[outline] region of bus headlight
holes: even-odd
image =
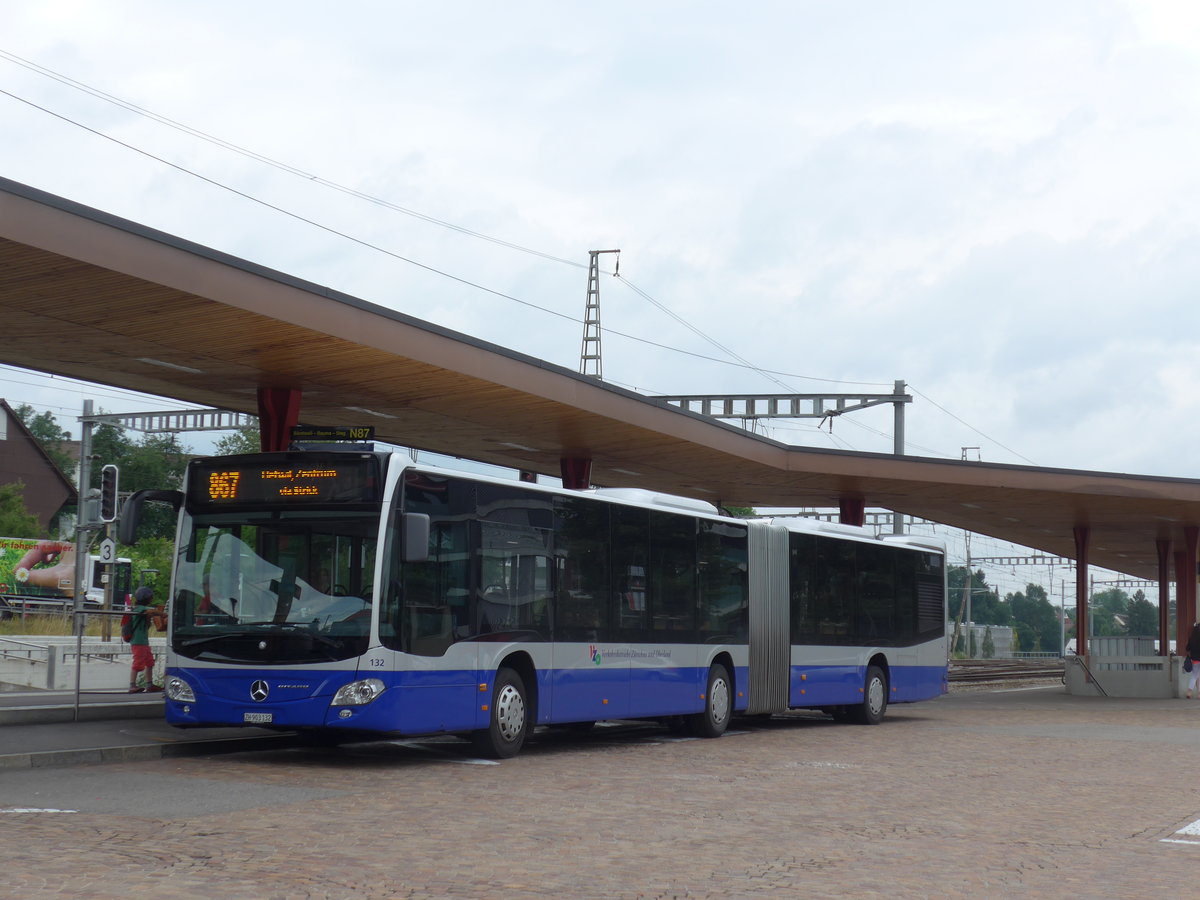
[[[331,705],[338,706],[359,706],[368,704],[374,701],[385,689],[383,681],[377,678],[369,678],[348,683],[338,690],[334,696]]]
[[[176,676],[169,676],[164,683],[164,691],[168,699],[183,702],[195,702],[195,695],[190,685],[182,679]]]

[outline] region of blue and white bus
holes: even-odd
[[[724,732],[732,716],[808,708],[867,724],[879,723],[889,703],[921,701],[947,691],[945,551],[934,539],[873,535],[863,529],[798,520],[745,520],[724,516],[708,503],[635,490],[567,490],[422,466],[397,453],[298,451],[193,460],[186,475],[172,584],[165,688],[167,721],[181,727],[244,725],[315,732],[334,740],[369,735],[463,734],[493,758],[516,755],[533,727],[649,717],[714,738]],[[123,529],[135,527],[139,502],[132,502]]]

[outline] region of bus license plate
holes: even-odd
[[[273,714],[268,712],[245,712],[243,718],[244,723],[259,724],[270,724],[273,720]]]

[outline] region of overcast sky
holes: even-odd
[[[1200,283],[1200,5],[1182,2],[883,2],[641,3],[163,2],[11,0],[0,5],[0,175],[575,370],[579,367],[589,250],[620,248],[620,277],[600,280],[605,380],[648,393],[889,392],[898,378],[911,385],[907,445],[912,454],[988,461],[1200,478],[1196,285]],[[891,452],[892,413],[887,407],[817,427],[813,421],[778,423],[767,433],[788,443]],[[70,417],[88,395],[110,412],[144,408],[144,401],[46,388],[46,379],[0,367],[0,395]]]

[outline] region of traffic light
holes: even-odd
[[[111,522],[117,519],[119,506],[118,499],[118,467],[112,464],[103,466],[101,480],[100,509],[100,519],[104,522]]]

